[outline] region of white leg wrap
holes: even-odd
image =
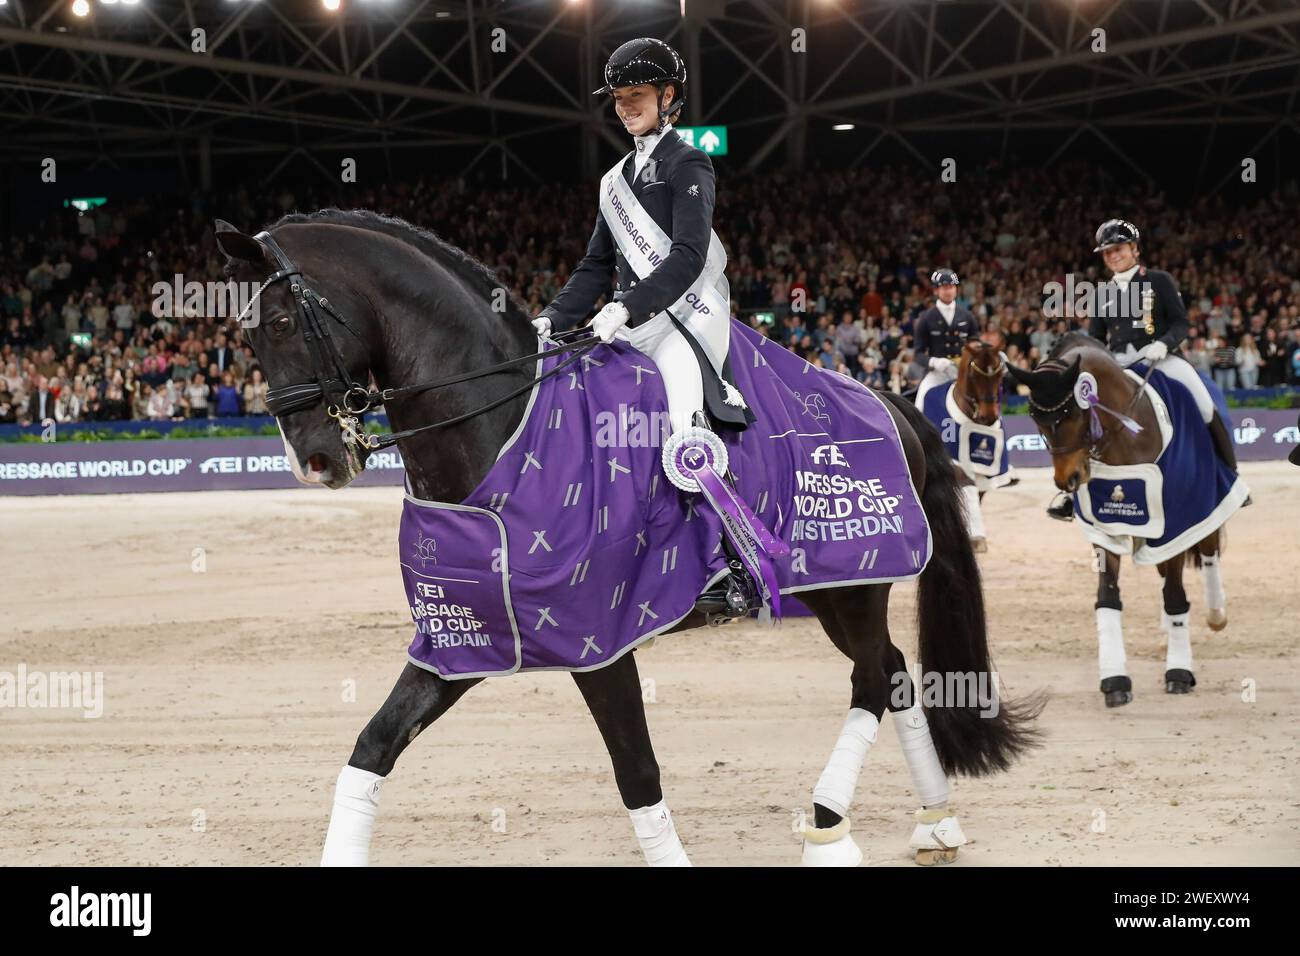
[[[675,830],[671,814],[664,800],[654,805],[628,811],[638,840],[648,865],[654,867],[691,866],[683,846]]]
[[[922,707],[918,702],[911,709],[893,713],[895,730],[922,806],[926,808],[940,807],[946,804],[949,796],[948,780],[940,764]]]
[[[1124,648],[1122,628],[1122,612],[1112,608],[1097,608],[1095,613],[1098,637],[1100,678],[1104,680],[1109,677],[1126,675],[1126,656]]]
[[[1204,589],[1204,595],[1207,608],[1221,611],[1226,609],[1226,594],[1223,587],[1221,569],[1220,557],[1217,553],[1211,556],[1202,556],[1202,577]]]
[[[337,778],[333,809],[321,861],[321,866],[367,866],[369,862],[370,841],[378,807],[378,796],[384,777],[346,765]]]
[[[981,508],[978,489],[973,485],[962,487],[962,492],[965,499],[966,509],[966,523],[970,538],[982,538],[986,537]]]
[[[862,708],[853,708],[849,712],[839,738],[825,768],[814,789],[813,798],[815,802],[843,817],[847,815],[865,758],[878,733],[879,723],[874,715]]]
[[[1168,638],[1166,662],[1166,670],[1179,669],[1192,670],[1192,654],[1189,624],[1190,612],[1175,615],[1166,615],[1168,626],[1166,630]]]

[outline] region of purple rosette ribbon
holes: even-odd
[[[1091,374],[1085,373],[1076,381],[1075,396],[1080,405],[1088,409],[1090,418],[1090,435],[1093,442],[1100,440],[1104,432],[1097,410],[1106,412],[1119,421],[1123,427],[1135,434],[1140,433],[1143,429],[1140,423],[1123,413],[1110,408],[1100,402],[1095,380]]]
[[[760,587],[764,606],[757,618],[764,623],[781,617],[779,586],[772,558],[790,554],[788,545],[771,533],[748,506],[714,470],[712,457],[707,446],[686,441],[676,451],[674,457],[677,468],[698,483],[700,490],[721,521],[725,531],[750,574]]]

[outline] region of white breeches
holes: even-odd
[[[929,370],[918,387],[915,403],[918,408],[924,408],[923,404],[926,393],[931,389],[956,379],[957,373],[955,362],[944,371]]]
[[[1164,374],[1185,386],[1194,399],[1203,421],[1208,423],[1213,419],[1216,408],[1204,380],[1200,376],[1194,366],[1180,355],[1170,354],[1156,364],[1156,368]],[[1130,344],[1126,352],[1118,353],[1121,358],[1121,363],[1126,365],[1133,360],[1137,350]],[[1224,423],[1230,427],[1232,423]]]
[[[690,425],[695,412],[704,408],[703,384],[700,364],[689,342],[665,312],[635,328],[625,326],[616,333],[616,338],[627,342],[654,360],[662,379],[667,397],[672,432],[677,432]]]

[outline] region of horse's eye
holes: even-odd
[[[289,334],[292,329],[292,320],[290,316],[286,315],[281,315],[272,320],[270,327],[272,334],[279,337]]]

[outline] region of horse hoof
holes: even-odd
[[[848,817],[844,817],[834,827],[818,828],[805,824],[803,829],[804,841],[801,864],[806,867],[858,867],[865,857],[850,834],[851,824]]]
[[[1210,629],[1216,632],[1224,630],[1227,624],[1227,620],[1226,609],[1220,609],[1210,608],[1207,613],[1207,623]]]
[[[925,866],[945,865],[954,862],[957,858],[959,848],[947,848],[943,849],[917,849],[915,856],[915,861],[918,865]]]
[[[1104,695],[1106,708],[1111,708],[1122,706],[1132,701],[1132,682],[1128,676],[1112,676],[1102,680],[1100,688]]]
[[[987,540],[983,537],[973,537],[971,540],[972,550],[976,553],[986,553],[988,550]]]
[[[1173,694],[1187,694],[1191,692],[1196,683],[1194,675],[1186,669],[1171,669],[1166,671],[1165,678],[1165,685],[1166,693]]]

